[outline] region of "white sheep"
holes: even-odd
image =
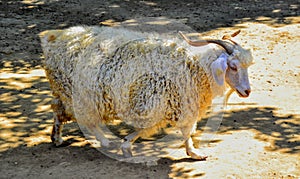
[[[252,63],[252,56],[249,50],[244,49],[229,38],[225,40],[213,40],[191,41],[184,34],[180,34],[188,43],[179,38],[169,39],[119,28],[78,26],[66,29],[45,31],[40,34],[45,60],[45,70],[53,92],[54,99],[52,105],[55,119],[51,138],[56,145],[61,145],[63,141],[61,136],[62,124],[69,120],[76,120],[89,129],[101,143],[102,146],[109,146],[109,140],[105,138],[103,133],[99,127],[99,123],[106,123],[118,119],[136,127],[137,131],[125,137],[125,141],[121,146],[124,156],[128,157],[132,156],[131,144],[140,137],[150,135],[169,124],[178,127],[186,140],[185,145],[187,154],[193,158],[201,160],[207,158],[194,148],[191,135],[194,131],[196,124],[206,112],[214,97],[223,94],[225,87],[225,82],[242,97],[248,97],[250,90],[247,69]],[[208,48],[200,51],[190,46],[203,46],[211,43],[217,44],[217,48]]]

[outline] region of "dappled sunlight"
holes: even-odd
[[[214,29],[219,27],[244,23],[249,22],[254,22],[263,23],[275,27],[283,26],[288,24],[299,23],[299,18],[297,15],[297,11],[299,8],[299,4],[295,3],[283,2],[285,1],[272,2],[272,4],[263,1],[257,2],[263,8],[259,8],[255,3],[247,2],[242,2],[238,3],[232,2],[218,4],[219,13],[223,15],[219,20],[217,19],[219,14],[214,13],[215,9],[211,9],[217,5],[216,2],[188,1],[177,2],[173,4],[172,8],[176,9],[181,8],[185,9],[186,14],[181,16],[175,13],[171,15],[165,12],[169,4],[164,2],[150,1],[125,1],[119,4],[119,8],[122,9],[125,7],[130,6],[136,7],[136,9],[143,7],[153,14],[157,14],[157,16],[164,16],[171,19],[188,20],[192,17],[197,17],[198,13],[196,12],[199,7],[204,17],[197,19],[197,21],[191,20],[189,21],[195,26],[194,29],[208,30],[204,29],[211,26],[213,30]],[[225,9],[224,6],[227,8],[232,9],[232,11],[222,11],[222,9]]]
[[[196,172],[194,167],[186,167],[186,166],[191,164],[183,162],[181,166],[183,167],[177,167],[173,166],[171,170],[171,174],[170,172],[169,177],[176,179],[185,178],[198,178],[202,176],[205,176],[205,173],[198,173]]]
[[[49,135],[51,132],[53,120],[50,105],[52,98],[48,82],[45,76],[44,70],[40,66],[23,59],[19,55],[15,56],[8,56],[2,59],[1,58],[0,66],[5,67],[0,69],[0,100],[1,106],[0,111],[0,127],[1,131],[0,136],[0,151],[2,152],[12,148],[15,148],[21,146],[33,146],[50,141]]]
[[[270,145],[270,141],[262,141],[261,139],[257,139],[257,135],[259,135],[255,129],[237,129],[233,130],[229,130],[224,133],[218,133],[213,137],[219,140],[218,143],[202,144],[199,149],[203,154],[208,155],[207,161],[198,161],[185,158],[177,159],[172,159],[171,169],[169,176],[180,178],[182,177],[189,178],[197,178],[198,175],[203,176],[206,178],[248,178],[248,176],[253,176],[257,177],[262,176],[269,177],[278,174],[278,172],[284,175],[283,173],[288,173],[293,171],[299,174],[296,169],[299,165],[299,156],[295,155],[293,156],[289,153],[280,153],[277,151],[270,151],[265,148]]]
[[[178,29],[179,29],[186,32],[195,32],[192,28],[184,24],[187,21],[181,20],[168,19],[167,17],[148,17],[146,18],[135,18],[126,20],[122,22],[115,21],[114,19],[110,19],[100,22],[101,25],[116,27],[125,27],[125,28],[137,31],[145,32],[149,32],[170,35],[170,34],[175,35],[178,33]]]
[[[254,137],[257,140],[264,141],[269,145],[264,147],[266,151],[277,151],[285,153],[299,155],[300,149],[300,135],[298,134],[300,130],[300,116],[295,115],[291,114],[281,115],[276,115],[276,108],[272,107],[262,107],[258,106],[256,107],[250,107],[242,109],[235,109],[225,112],[221,125],[218,131],[218,134],[230,134],[244,130],[249,130],[255,134]],[[206,122],[206,118],[198,124],[199,128],[199,131],[201,131]]]
[[[21,4],[22,3],[28,5],[41,5],[45,4],[45,2],[41,0],[22,0]]]

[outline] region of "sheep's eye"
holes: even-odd
[[[234,71],[237,71],[237,67],[235,66],[230,66],[230,69]]]

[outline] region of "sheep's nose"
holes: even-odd
[[[252,90],[248,89],[246,91],[245,89],[245,93],[248,97],[250,95],[251,91]]]

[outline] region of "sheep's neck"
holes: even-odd
[[[196,90],[198,93],[199,105],[200,111],[201,113],[205,113],[206,109],[211,105],[212,99],[213,97],[211,87],[211,82],[212,78],[208,76],[211,74],[207,74],[202,66],[198,64],[194,61],[191,61],[187,63],[188,67],[190,70],[191,75],[195,84]]]

